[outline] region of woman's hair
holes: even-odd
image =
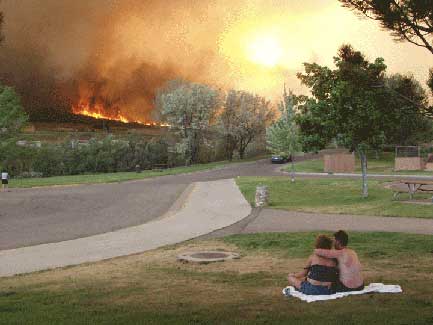
[[[318,235],[316,239],[315,246],[316,249],[331,249],[333,244],[333,242],[331,238],[329,236],[325,235]]]

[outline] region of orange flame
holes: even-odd
[[[169,127],[171,125],[162,123],[145,121],[137,120],[130,119],[126,117],[119,112],[114,115],[108,114],[102,105],[98,104],[93,105],[91,108],[89,104],[81,102],[76,106],[73,106],[72,109],[73,114],[86,116],[95,118],[96,119],[103,119],[116,121],[124,123],[136,123],[149,126]]]

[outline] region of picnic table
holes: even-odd
[[[401,180],[400,183],[405,185],[406,187],[407,185],[407,190],[404,190],[404,185],[403,188],[398,186],[393,187],[394,195],[394,199],[396,199],[400,193],[409,193],[410,199],[412,200],[415,193],[433,193],[433,181],[431,180],[426,180],[413,179],[409,180]],[[432,198],[432,203],[433,201],[433,196]]]

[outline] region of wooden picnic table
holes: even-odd
[[[410,199],[413,199],[414,194],[417,192],[422,192],[433,193],[433,181],[431,180],[426,180],[413,179],[409,180],[401,180],[400,182],[408,186],[408,192],[410,196]],[[433,201],[433,196],[432,198],[432,203]],[[397,192],[400,193],[402,192]]]

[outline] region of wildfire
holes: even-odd
[[[137,120],[130,119],[126,117],[119,112],[112,114],[107,113],[103,106],[98,104],[91,106],[89,104],[81,103],[76,106],[72,106],[72,112],[77,115],[82,115],[92,117],[96,119],[103,119],[116,121],[124,123],[136,123],[149,126],[169,127],[171,125],[168,124],[153,122]]]

